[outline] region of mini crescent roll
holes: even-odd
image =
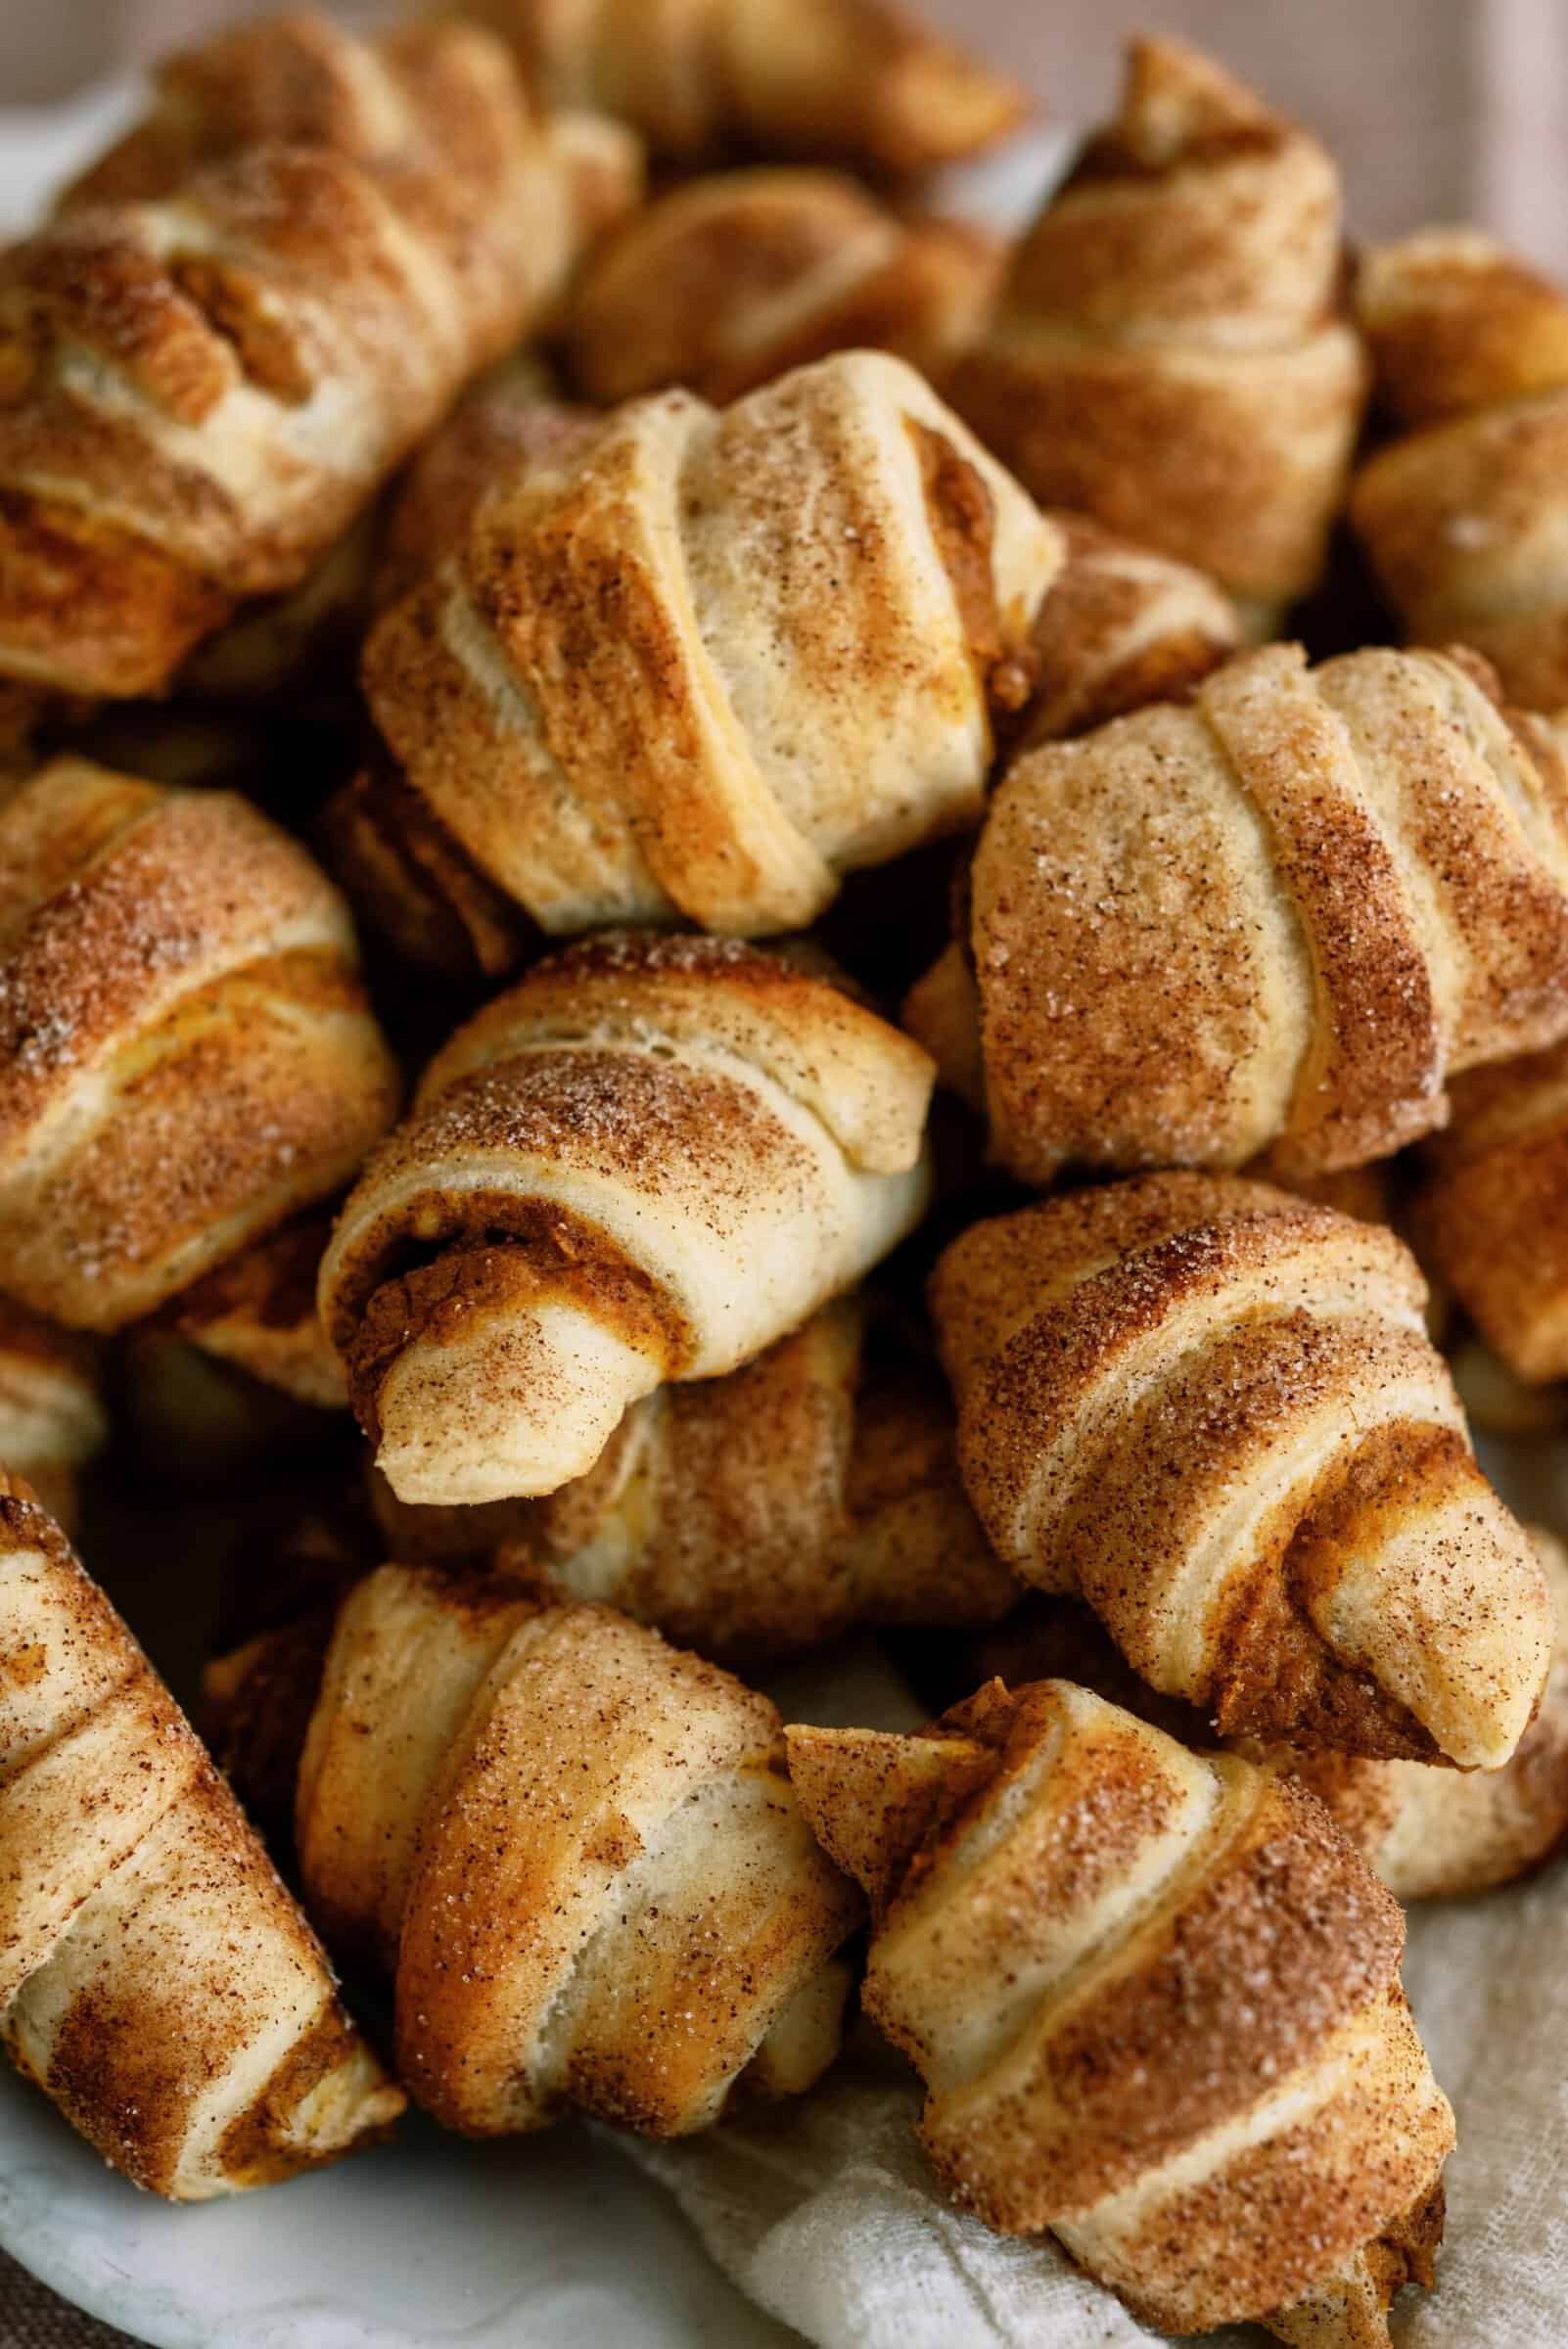
[[[932,1277],[931,1302],[959,1410],[960,1464],[979,1518],[1001,1558],[1036,1587],[1084,1597],[1137,1672],[1157,1689],[1202,1707],[1223,1733],[1491,1770],[1509,1761],[1535,1715],[1552,1655],[1554,1616],[1538,1554],[1475,1464],[1458,1399],[1424,1327],[1425,1282],[1394,1234],[1240,1178],[1176,1173],[1116,1184],[975,1225],[947,1249]]]
[[[411,1121],[375,1155],[348,1199],[321,1268],[321,1314],[389,1484],[407,1502],[466,1503],[553,1491],[592,1467],[629,1405],[669,1379],[706,1378],[736,1369],[854,1281],[918,1222],[929,1192],[922,1132],[933,1074],[927,1055],[827,980],[735,942],[609,933],[546,961],[459,1031],[425,1074]]]
[[[1249,2318],[1314,2349],[1387,2349],[1386,2306],[1406,2280],[1428,2282],[1443,2217],[1441,2171],[1454,2133],[1399,1983],[1404,1925],[1396,1903],[1299,1783],[1234,1756],[1203,1757],[1070,1681],[1048,1681],[1008,1693],[998,1681],[917,1736],[802,1727],[787,1731],[790,1769],[803,1809],[831,1855],[868,1889],[874,1916],[863,2005],[921,2071],[929,2093],[919,2132],[941,2183],[961,2206],[1009,2235],[1050,2231],[1151,2327],[1182,2335]]]

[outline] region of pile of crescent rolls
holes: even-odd
[[[1179,42],[1135,41],[1120,101],[1014,243],[953,215],[944,173],[1025,124],[1025,95],[882,0],[698,0],[677,11],[483,0],[358,38],[304,10],[255,22],[166,63],[141,120],[0,257],[0,2025],[12,2059],[131,2182],[183,2200],[257,2186],[383,2138],[409,2100],[475,2136],[539,2129],[573,2108],[660,2137],[712,2128],[744,2099],[806,2097],[838,2058],[853,2001],[920,2073],[934,2185],[992,2229],[1058,2243],[1157,2330],[1261,2322],[1303,2349],[1377,2349],[1403,2287],[1433,2285],[1453,2120],[1400,1987],[1404,1902],[1504,1884],[1568,1840],[1568,1550],[1493,1491],[1470,1427],[1547,1438],[1568,1419],[1568,297],[1475,230],[1347,245],[1336,164],[1312,133]],[[149,1543],[178,1481],[221,1483],[243,1541],[194,1729],[69,1541],[130,1481]],[[852,1631],[885,1641],[938,1718],[916,1734],[785,1725],[758,1679]]]

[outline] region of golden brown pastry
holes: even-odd
[[[930,2091],[919,2132],[941,2182],[962,2206],[1007,2234],[1052,2230],[1079,2263],[1118,2291],[1145,2324],[1182,2334],[1251,2318],[1316,2349],[1387,2349],[1387,2302],[1406,2280],[1428,2282],[1443,2217],[1441,2170],[1454,2132],[1399,1984],[1404,1922],[1393,1900],[1299,1783],[1231,1756],[1202,1757],[1070,1681],[1047,1681],[1010,1692],[997,1681],[918,1735],[790,1727],[788,1762],[803,1809],[830,1854],[867,1888],[874,1911],[864,2007],[918,2067]]]
[[[100,1393],[100,1361],[92,1341],[29,1312],[10,1297],[0,1296],[0,1471],[25,1480],[42,1504],[69,1534],[76,1524],[79,1472],[108,1440],[111,1425]]]
[[[1487,668],[1469,655],[1362,651],[1309,669],[1300,647],[1281,645],[1240,655],[1199,683],[1188,707],[1153,706],[1073,743],[1036,748],[1017,762],[994,796],[973,861],[959,945],[914,990],[905,1021],[972,1089],[979,1053],[993,1152],[1025,1182],[1045,1183],[1067,1163],[1120,1170],[1177,1163],[1238,1167],[1257,1159],[1288,1182],[1381,1157],[1446,1122],[1446,1082],[1467,1068],[1550,1044],[1568,1031],[1568,775],[1561,730],[1502,706]]]
[[[1091,141],[1018,248],[992,322],[950,381],[954,404],[1043,504],[1080,507],[1115,529],[1213,574],[1264,628],[1317,580],[1358,432],[1367,375],[1359,338],[1341,316],[1341,195],[1338,170],[1320,144],[1194,50],[1173,40],[1133,41],[1120,116]]]
[[[1527,1529],[1546,1577],[1556,1628],[1550,1668],[1538,1712],[1508,1764],[1497,1770],[1460,1772],[1412,1761],[1376,1759],[1329,1751],[1305,1752],[1244,1740],[1238,1747],[1248,1758],[1291,1773],[1310,1788],[1398,1900],[1407,1905],[1415,1900],[1475,1894],[1512,1881],[1559,1849],[1568,1830],[1568,1556],[1561,1543],[1539,1526]],[[1215,1742],[1202,1714],[1176,1700],[1159,1697],[1138,1680],[1089,1612],[1075,1601],[1034,1596],[1012,1617],[978,1635],[953,1660],[961,1685],[993,1673],[1012,1683],[1043,1677],[1070,1678],[1201,1751]]]
[[[661,0],[656,7],[610,0],[590,11],[550,0],[470,0],[470,9],[513,43],[554,106],[601,110],[633,123],[658,154],[688,163],[734,150],[846,161],[885,175],[913,175],[973,155],[1019,126],[1028,105],[1019,87],[938,36],[891,0]]]
[[[74,190],[65,209],[0,260],[0,673],[61,689],[115,696],[159,691],[186,653],[246,599],[297,587],[474,373],[507,348],[562,282],[577,242],[581,172],[563,159],[501,45],[476,26],[407,26],[369,46],[304,11],[222,35],[165,67],[153,115]]]
[[[401,1500],[457,1504],[551,1492],[593,1466],[628,1405],[669,1379],[707,1378],[738,1368],[860,1276],[919,1221],[929,1190],[922,1133],[933,1072],[926,1054],[826,979],[735,942],[609,932],[551,958],[461,1028],[425,1073],[410,1121],[374,1155],[344,1210],[321,1269],[320,1311],[382,1469]]]
[[[296,1834],[308,1902],[331,1941],[395,1972],[398,2067],[415,2097],[448,2125],[482,2135],[539,2128],[572,2106],[657,2136],[681,2135],[716,2120],[736,2085],[783,2094],[807,2088],[836,2052],[849,1977],[833,1954],[858,1918],[858,1899],[817,1850],[789,1790],[776,1711],[761,1695],[606,1608],[559,1605],[390,1565],[354,1589],[340,1614],[300,1769]]]
[[[407,1562],[489,1561],[576,1599],[606,1602],[703,1653],[755,1661],[825,1643],[856,1623],[958,1624],[993,1621],[1017,1599],[1017,1584],[990,1549],[966,1500],[956,1465],[952,1410],[936,1378],[889,1359],[895,1334],[868,1332],[864,1301],[841,1299],[729,1377],[665,1387],[630,1407],[589,1473],[546,1497],[462,1509],[406,1507],[377,1476],[371,1493],[389,1554]]]
[[[1171,1173],[1091,1190],[973,1226],[946,1250],[932,1278],[931,1304],[959,1408],[959,1460],[970,1497],[998,1555],[1029,1583],[1085,1598],[1136,1671],[1156,1688],[1202,1707],[1222,1732],[1370,1755],[1496,1769],[1512,1756],[1535,1712],[1552,1653],[1553,1610],[1534,1548],[1475,1465],[1456,1394],[1423,1325],[1424,1282],[1394,1234],[1238,1177]]]
[[[325,1958],[204,1750],[130,1635],[24,1485],[0,1472],[0,1650],[11,1668],[0,1679],[0,2022],[11,2058],[48,2093],[74,2127],[136,2185],[190,2201],[267,2183],[334,2157],[383,2134],[405,2103],[342,2009]]]
[[[1427,1169],[1411,1209],[1416,1243],[1513,1377],[1534,1386],[1568,1377],[1568,1045],[1560,1044],[1522,1060],[1473,1071],[1453,1087],[1452,1124],[1427,1151]]]
[[[853,180],[820,170],[760,166],[696,178],[663,196],[628,223],[586,266],[567,303],[560,331],[572,378],[584,396],[604,406],[675,384],[720,406],[791,368],[853,346],[895,351],[933,379],[980,330],[998,279],[1002,253],[997,240],[960,223],[929,215],[900,218]]]
[[[1360,469],[1352,490],[1351,517],[1386,594],[1418,643],[1463,640],[1492,660],[1511,701],[1552,713],[1568,702],[1568,294],[1478,230],[1430,229],[1360,256],[1355,303],[1374,363],[1378,395],[1398,431]]]
[[[341,1189],[396,1112],[397,1074],[364,996],[347,910],[305,852],[242,800],[224,792],[168,790],[65,757],[43,769],[0,812],[0,1285],[33,1309],[79,1327],[111,1331],[153,1310],[306,1206]]]
[[[713,930],[751,935],[802,927],[827,906],[846,869],[878,862],[977,819],[992,752],[992,709],[1016,710],[1028,694],[1027,635],[1061,554],[1052,529],[910,369],[889,355],[855,351],[793,373],[719,413],[677,392],[621,408],[572,463],[547,468],[526,458],[489,487],[464,550],[382,618],[367,644],[362,676],[374,718],[406,782],[487,883],[548,931],[679,916]]]

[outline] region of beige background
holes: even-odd
[[[1547,264],[1568,272],[1568,205],[1563,202],[1568,136],[1568,0],[929,0],[934,14],[1040,88],[1057,119],[1084,122],[1104,111],[1115,85],[1117,50],[1127,31],[1153,23],[1204,41],[1326,135],[1344,163],[1354,231],[1376,236],[1444,216],[1483,219]],[[44,102],[161,46],[247,11],[213,0],[0,0],[0,103]],[[123,2338],[73,2315],[0,2256],[0,2349],[95,2349]]]

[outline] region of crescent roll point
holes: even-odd
[[[937,1375],[887,1361],[859,1298],[841,1299],[728,1377],[664,1387],[629,1408],[589,1473],[546,1497],[465,1509],[423,1509],[400,1504],[381,1477],[372,1478],[372,1504],[390,1554],[408,1562],[494,1561],[502,1570],[535,1579],[562,1595],[611,1604],[698,1651],[735,1662],[771,1658],[822,1644],[858,1623],[956,1624],[992,1622],[1016,1601],[1018,1586],[988,1545],[965,1497],[957,1467],[953,1414]]]
[[[904,1017],[972,1091],[978,1053],[993,1152],[1024,1182],[1045,1183],[1067,1163],[1124,1171],[1158,1165],[1261,1166],[1288,1182],[1383,1157],[1446,1122],[1446,1081],[1468,1067],[1546,1046],[1568,1029],[1568,772],[1560,728],[1500,705],[1487,667],[1468,654],[1366,650],[1309,668],[1299,646],[1244,652],[1198,683],[1185,707],[1158,704],[1072,742],[1028,751],[996,790],[971,864],[960,945],[914,990]]]
[[[1356,308],[1374,362],[1378,397],[1396,432],[1360,468],[1353,486],[1350,517],[1386,594],[1416,642],[1465,641],[1494,663],[1511,700],[1552,713],[1568,702],[1568,293],[1477,230],[1432,229],[1361,254],[1356,280]]]
[[[1130,45],[1121,115],[1089,144],[1018,247],[992,320],[949,380],[953,403],[1041,503],[1082,508],[1111,527],[1211,573],[1246,607],[1259,634],[1318,579],[1365,401],[1366,366],[1358,336],[1340,314],[1343,271],[1339,171],[1321,145],[1199,53],[1175,40],[1141,38]]]
[[[919,2133],[942,2184],[960,2205],[1008,2234],[1053,2231],[1078,2262],[1118,2291],[1144,2323],[1180,2335],[1251,2318],[1313,2349],[1368,2349],[1387,2342],[1386,2305],[1406,2280],[1429,2281],[1443,2216],[1441,2170],[1454,2134],[1399,1984],[1404,1926],[1398,1907],[1305,1789],[1235,1756],[1200,1756],[1084,1689],[1050,1680],[1010,1693],[997,1681],[917,1736],[802,1727],[786,1731],[791,1773],[804,1811],[830,1853],[871,1895],[873,1926],[863,2004],[923,2074],[929,2094]]]
[[[1467,1773],[1434,1765],[1240,1740],[1236,1748],[1253,1761],[1289,1772],[1308,1786],[1400,1903],[1475,1894],[1512,1882],[1559,1850],[1568,1831],[1568,1554],[1555,1537],[1536,1525],[1527,1529],[1547,1582],[1556,1626],[1550,1667],[1538,1713],[1506,1766]],[[1177,1700],[1159,1696],[1132,1671],[1091,1613],[1078,1601],[1036,1595],[1014,1614],[962,1642],[952,1670],[962,1685],[995,1674],[1012,1684],[1046,1677],[1071,1679],[1201,1751],[1213,1748],[1214,1736],[1202,1714]]]
[[[576,206],[602,207],[534,111],[504,49],[481,28],[454,23],[407,26],[369,46],[305,12],[230,33],[167,67],[156,110],[45,224],[0,258],[0,672],[62,691],[123,696],[161,691],[182,658],[246,599],[298,587],[473,375],[511,345],[563,279],[578,238]]]
[[[306,1206],[340,1190],[396,1112],[398,1076],[364,994],[347,910],[305,852],[229,792],[169,790],[65,757],[39,772],[0,812],[0,1285],[32,1309],[76,1326],[109,1332],[150,1312]]]
[[[654,2135],[681,2135],[716,2120],[735,2088],[786,2095],[807,2088],[836,2053],[850,1976],[833,1955],[861,1914],[858,1897],[816,1848],[788,1785],[778,1715],[764,1697],[607,1608],[556,1604],[391,1565],[355,1588],[340,1613],[300,1768],[296,1834],[307,1898],[333,1943],[395,1973],[398,2068],[414,2096],[445,2123],[476,2135],[537,2129],[571,2106]]]
[[[787,370],[844,348],[870,346],[896,351],[932,379],[981,328],[1000,270],[1000,246],[982,232],[934,216],[900,217],[850,178],[802,168],[757,167],[702,176],[656,200],[606,245],[581,274],[566,307],[561,334],[569,372],[583,395],[605,406],[677,383],[720,406]]]
[[[753,935],[804,926],[829,903],[844,870],[882,861],[977,818],[993,749],[992,707],[1015,710],[1028,694],[1030,629],[1060,553],[1052,529],[912,370],[888,354],[854,351],[795,372],[718,413],[680,391],[629,404],[609,417],[574,462],[499,475],[479,509],[465,550],[381,619],[366,644],[362,676],[374,719],[403,778],[490,885],[554,933],[610,921],[685,919],[716,931]]]
[[[932,1278],[931,1302],[959,1410],[959,1461],[976,1513],[1001,1559],[1036,1587],[1084,1597],[1137,1672],[1157,1689],[1202,1707],[1222,1733],[1491,1770],[1508,1762],[1536,1712],[1554,1642],[1551,1602],[1533,1545],[1478,1470],[1450,1375],[1424,1331],[1425,1282],[1394,1234],[1238,1177],[1169,1172],[1086,1192],[973,1226],[946,1250]]]
[[[515,44],[533,82],[554,105],[601,110],[631,122],[659,156],[689,164],[737,151],[845,161],[878,176],[911,177],[976,155],[1021,125],[1031,105],[1022,89],[884,0],[659,0],[656,6],[610,0],[590,11],[552,0],[473,0],[472,11]]]
[[[13,2059],[104,2157],[140,2187],[191,2201],[271,2182],[380,2138],[405,2103],[340,2005],[327,1960],[203,1748],[123,1625],[23,1483],[0,1471],[0,1649],[14,1666],[0,1680],[0,2030]]]
[[[411,1120],[376,1153],[347,1201],[321,1268],[320,1305],[327,1333],[347,1367],[352,1400],[393,1492],[408,1502],[461,1503],[550,1492],[592,1467],[629,1404],[668,1381],[733,1371],[854,1281],[917,1224],[930,1189],[922,1130],[934,1073],[926,1054],[830,982],[734,941],[608,932],[555,955],[461,1028],[426,1073]]]

